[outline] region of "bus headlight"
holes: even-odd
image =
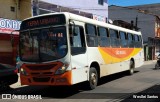
[[[61,74],[63,74],[66,70],[68,68],[69,64],[64,64],[63,66],[57,69],[55,73],[56,75]]]
[[[26,76],[29,74],[22,68],[20,69],[20,73]]]

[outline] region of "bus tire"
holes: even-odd
[[[91,66],[89,73],[89,78],[88,85],[89,83],[88,87],[90,90],[95,89],[97,85],[98,81],[98,76],[96,68],[92,67]]]
[[[130,62],[128,74],[131,75],[135,74],[134,73],[134,68],[135,70],[134,66],[134,62],[131,60]]]
[[[159,67],[158,63],[155,64],[155,69],[158,69]]]

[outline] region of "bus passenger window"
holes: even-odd
[[[138,36],[139,40],[139,48],[143,47],[142,46],[142,36],[140,35]]]
[[[118,44],[120,44],[119,40],[118,31],[116,30],[110,29],[109,31],[111,44],[112,47],[120,47],[120,45]]]
[[[99,43],[100,47],[110,47],[110,37],[109,39],[108,29],[102,27],[98,27],[98,31],[99,35],[98,33],[99,37]]]
[[[90,24],[86,24],[86,32],[87,36],[86,34],[87,40],[87,45],[90,47],[98,47],[98,39],[96,31],[97,33],[96,28],[96,26]]]
[[[139,38],[140,43],[142,40],[141,35],[138,36]]]
[[[138,48],[139,46],[139,40],[138,35],[134,35],[135,41],[135,48]]]
[[[133,34],[129,33],[128,34],[128,44],[130,48],[134,48],[134,43]]]
[[[70,37],[71,53],[73,55],[75,55],[85,53],[86,49],[85,43],[84,32],[83,27],[77,26],[75,26],[74,30],[74,34],[71,34]]]
[[[138,42],[139,40],[138,35],[134,35],[135,41]]]
[[[127,40],[127,36],[125,32],[120,31],[120,33],[119,31],[120,37],[121,47],[123,48],[124,46],[124,48],[128,47]]]

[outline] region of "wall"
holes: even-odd
[[[24,18],[31,17],[31,0],[0,0],[0,16],[1,18],[5,18],[17,20],[23,20]],[[14,9],[14,11],[11,11],[11,7],[15,8]]]
[[[17,18],[16,15],[17,17],[16,12],[17,11],[13,12],[11,10],[11,5],[13,8],[14,6],[16,10],[16,4],[15,0],[0,0],[0,17],[12,19],[16,19]]]
[[[32,16],[32,2],[31,1],[33,0],[21,0],[20,5],[20,19],[23,20],[24,19]]]

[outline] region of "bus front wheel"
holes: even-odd
[[[91,66],[89,73],[89,80],[88,85],[89,83],[88,87],[90,90],[91,88],[91,90],[96,88],[98,81],[98,76],[96,68],[92,67]]]
[[[130,65],[129,68],[130,66],[128,73],[130,75],[134,74],[134,63],[131,59],[130,64]]]

